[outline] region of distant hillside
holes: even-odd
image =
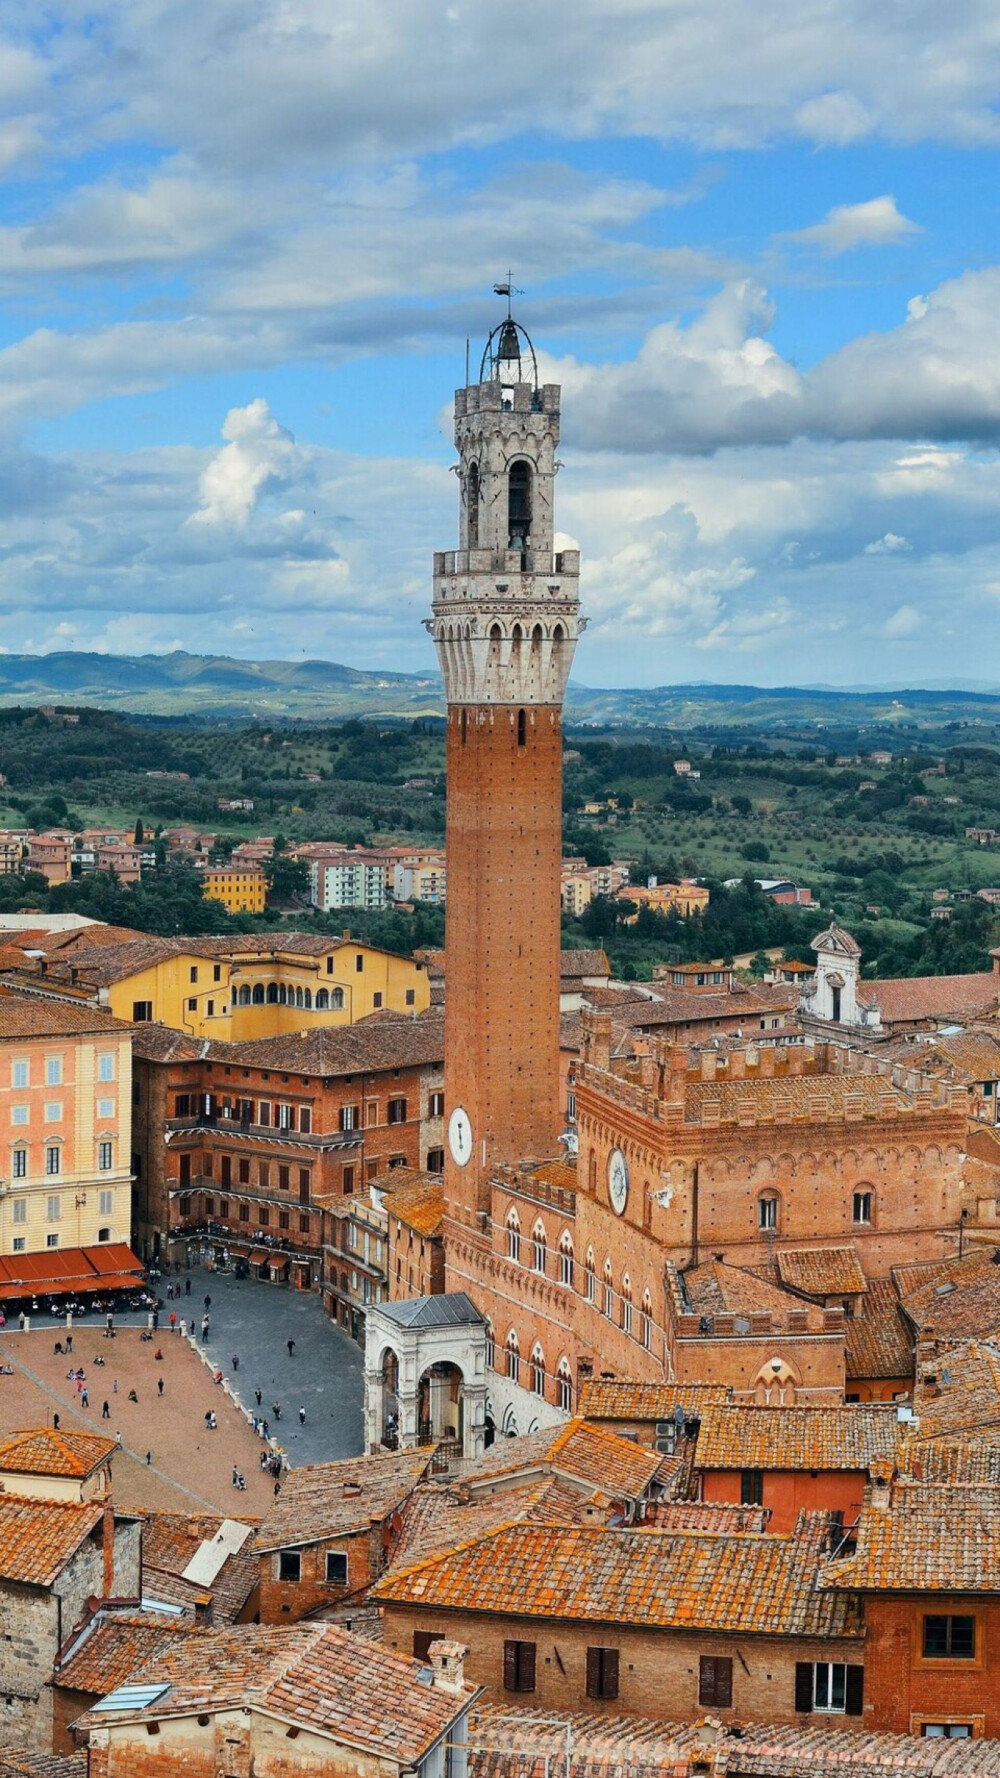
[[[167,655],[121,656],[81,652],[0,656],[0,706],[54,702],[96,706],[150,716],[194,716],[218,720],[341,719],[354,716],[407,718],[444,713],[442,689],[438,673],[415,674],[363,671],[328,661],[251,661],[179,651]],[[802,725],[836,728],[873,725],[938,727],[950,721],[989,725],[1000,720],[1000,692],[988,689],[875,690],[692,684],[641,689],[601,689],[572,684],[567,699],[567,717],[576,724],[652,726],[685,730],[734,726],[791,732]]]

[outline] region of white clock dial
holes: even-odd
[[[615,1147],[609,1156],[607,1173],[608,1181],[609,1199],[613,1210],[619,1216],[623,1214],[627,1203],[629,1180],[628,1166],[623,1152]]]
[[[456,1107],[451,1114],[448,1127],[448,1136],[451,1155],[456,1164],[464,1167],[471,1158],[473,1147],[473,1135],[471,1122],[467,1113],[462,1107]]]

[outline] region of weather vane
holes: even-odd
[[[506,281],[495,283],[493,287],[494,293],[507,298],[507,309],[508,319],[511,318],[511,303],[513,294],[522,295],[523,291],[512,284],[512,272],[508,270]]]

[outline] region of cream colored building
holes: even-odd
[[[0,1256],[53,1252],[129,1242],[131,1217],[131,1082],[132,1034],[129,1026],[92,1007],[23,992],[0,991]]]

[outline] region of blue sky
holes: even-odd
[[[448,406],[470,336],[474,361],[497,310],[490,284],[512,266],[521,314],[565,396],[557,523],[582,549],[589,628],[575,662],[582,683],[1000,683],[996,620],[1000,603],[1000,247],[1000,29],[993,0],[929,0],[908,8],[845,0],[574,0],[573,8],[508,0],[503,10],[423,0],[54,0],[46,7],[11,0],[0,18],[0,638],[7,651],[194,649],[425,669],[431,552],[457,536]]]

